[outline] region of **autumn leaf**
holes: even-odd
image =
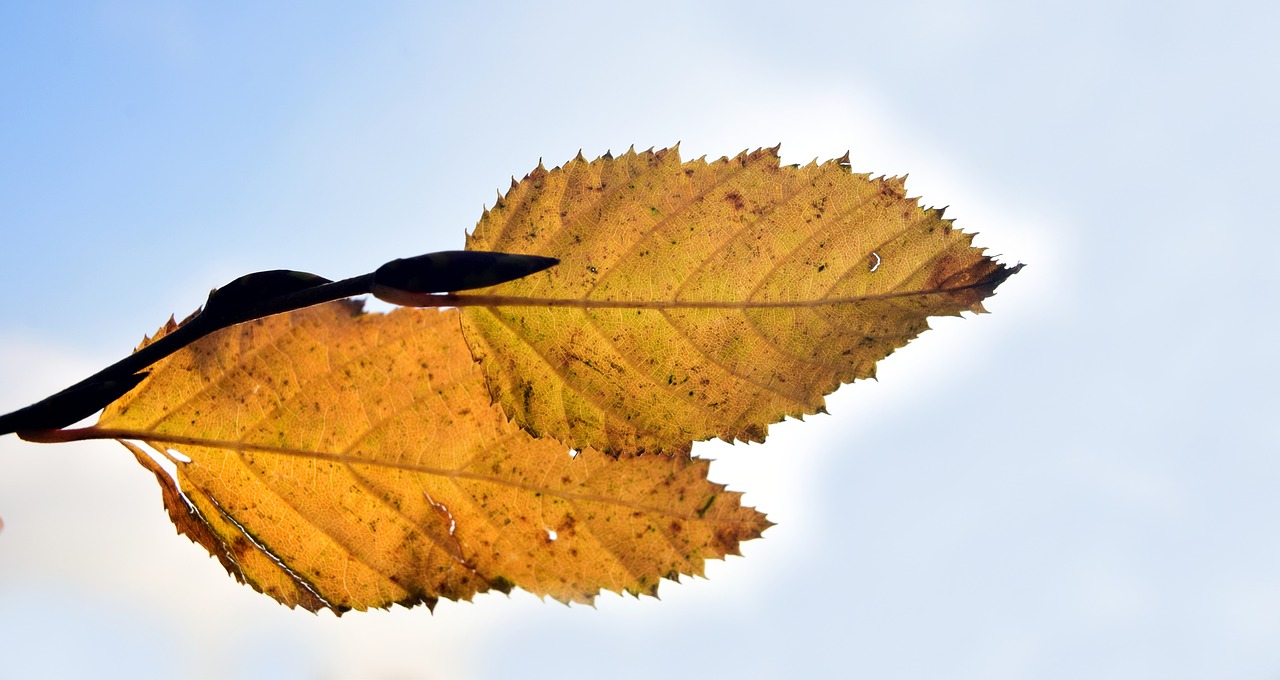
[[[345,301],[278,315],[221,330],[154,364],[143,383],[104,410],[97,425],[67,438],[119,438],[159,480],[166,509],[180,531],[210,551],[233,575],[288,605],[338,611],[472,597],[475,593],[516,587],[565,602],[589,602],[601,590],[654,595],[660,579],[702,573],[704,560],[736,553],[739,542],[758,536],[768,523],[760,513],[740,505],[738,495],[706,480],[708,462],[684,457],[611,458],[586,448],[574,457],[562,443],[536,439],[508,421],[493,403],[461,338],[456,311],[398,310],[388,315],[360,313],[358,304]],[[172,477],[159,462],[168,459],[177,469]],[[171,321],[156,338],[178,328]]]
[[[57,394],[0,418],[0,429],[39,442],[117,438],[157,477],[168,514],[181,532],[210,551],[234,576],[290,606],[338,611],[472,597],[477,593],[518,587],[565,602],[589,602],[602,590],[654,595],[661,579],[701,573],[705,560],[735,553],[740,542],[759,536],[769,522],[707,477],[707,462],[685,456],[696,439],[763,440],[771,422],[822,411],[824,396],[843,383],[873,376],[876,363],[926,329],[928,316],[983,311],[982,301],[1018,269],[991,260],[937,211],[906,197],[903,179],[852,174],[846,159],[781,168],[775,148],[714,161],[681,162],[675,149],[536,168],[485,213],[463,251],[436,253],[389,262],[371,273],[335,282],[302,272],[275,270],[246,275],[211,293],[204,311],[181,324],[169,323],[133,355]],[[329,301],[367,293],[404,305],[460,307],[364,315],[358,303]],[[108,403],[94,428],[58,429]]]
[[[560,258],[560,266],[522,279],[453,296],[462,307],[463,331],[497,401],[530,432],[611,452],[688,451],[691,441],[717,437],[761,442],[770,423],[823,410],[824,396],[843,383],[874,376],[877,362],[928,328],[927,317],[983,311],[981,301],[1018,268],[995,263],[937,211],[906,197],[903,178],[875,178],[850,172],[846,158],[802,167],[780,167],[775,148],[708,163],[703,159],[682,163],[673,149],[586,161],[581,155],[558,169],[535,169],[486,212],[466,243],[469,249],[508,251]]]

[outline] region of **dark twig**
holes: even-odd
[[[246,275],[212,292],[203,310],[171,332],[99,372],[43,400],[0,417],[0,435],[31,432],[32,440],[49,439],[35,432],[66,427],[97,412],[132,389],[146,377],[144,369],[213,332],[243,322],[358,295],[399,290],[415,293],[447,292],[494,285],[540,271],[559,262],[553,258],[472,251],[451,251],[392,261],[375,272],[335,282],[302,272],[278,270]]]

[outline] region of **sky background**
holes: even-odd
[[[0,664],[11,677],[482,678],[526,677],[1273,678],[1280,676],[1280,482],[1277,296],[1280,41],[1275,4],[1148,2],[735,2],[341,3],[5,2],[0,9],[0,411],[31,403],[118,359],[172,314],[185,317],[214,287],[248,271],[290,267],[337,278],[363,273],[392,258],[459,247],[486,203],[539,162],[680,143],[685,159],[780,144],[784,163],[850,154],[855,171],[909,175],[908,187],[1008,261],[1028,264],[986,304],[992,315],[946,320],[880,365],[879,381],[846,386],[828,399],[830,415],[774,426],[765,445],[697,445],[694,453],[718,459],[711,472],[778,523],[738,557],[709,565],[707,578],[662,585],[661,600],[602,595],[594,607],[567,607],[519,592],[423,609],[318,616],[287,609],[235,582],[200,548],[174,535],[152,477],[114,442],[46,446],[0,437]]]

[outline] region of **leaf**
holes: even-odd
[[[589,602],[601,589],[653,595],[661,578],[702,573],[703,560],[736,553],[739,542],[758,536],[768,523],[760,513],[739,504],[739,494],[706,481],[708,462],[681,457],[610,458],[588,448],[573,458],[559,442],[535,439],[508,421],[490,399],[481,377],[460,336],[456,311],[398,310],[388,315],[360,313],[355,303],[331,303],[223,329],[154,364],[146,381],[104,411],[92,436],[119,438],[160,482],[165,507],[179,531],[209,550],[234,576],[287,605],[338,611],[472,597],[475,593],[517,587],[565,602]],[[167,459],[177,467],[174,478],[157,462]],[[178,328],[171,321],[156,338]]]
[[[485,213],[467,243],[468,249],[509,251],[560,258],[560,266],[516,281],[453,296],[463,308],[463,331],[497,401],[530,432],[608,451],[687,451],[691,441],[717,437],[761,442],[770,423],[823,410],[825,396],[843,383],[875,376],[875,363],[927,329],[927,316],[983,311],[981,301],[1018,268],[994,263],[935,209],[925,209],[905,196],[903,178],[874,178],[849,172],[846,158],[802,167],[781,167],[774,148],[708,163],[701,159],[682,164],[675,149],[585,160],[580,155],[561,168],[534,170]]]

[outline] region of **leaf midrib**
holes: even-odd
[[[216,440],[119,428],[102,428],[94,427],[60,430],[58,440],[65,441],[103,439],[129,440],[176,445],[199,446],[248,453],[259,453],[290,456],[356,465],[405,470],[444,478],[470,480],[559,497],[572,501],[594,502],[648,512],[675,518],[700,521],[714,521],[727,524],[748,524],[748,520],[710,520],[695,513],[677,513],[668,508],[646,505],[593,494],[580,494],[558,489],[521,483],[458,469],[438,468],[418,464],[366,459],[335,453],[303,450],[262,444]]]
[[[590,309],[730,309],[807,308],[858,304],[888,300],[954,293],[989,285],[990,281],[985,278],[963,286],[912,290],[859,296],[802,300],[750,300],[728,301],[706,300],[635,300],[531,297],[521,296],[454,294],[417,296],[424,299],[422,306],[458,307],[571,307]]]

